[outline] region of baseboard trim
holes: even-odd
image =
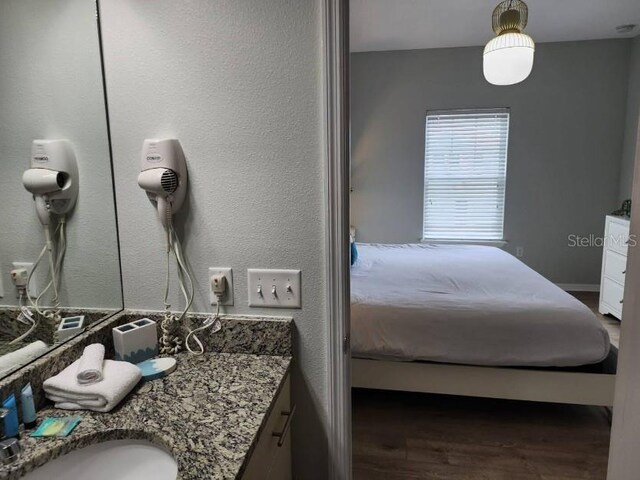
[[[581,292],[600,292],[600,285],[596,284],[557,284],[558,287],[566,291]]]

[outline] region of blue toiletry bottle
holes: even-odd
[[[3,401],[3,408],[7,409],[7,413],[4,417],[4,432],[6,437],[19,437],[19,424],[18,420],[16,399],[14,394],[12,394]]]
[[[22,417],[25,428],[30,429],[34,428],[36,425],[36,412],[32,389],[31,384],[27,383],[21,391],[21,395]]]

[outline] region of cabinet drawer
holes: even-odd
[[[624,256],[611,250],[606,250],[605,255],[604,276],[624,286],[626,274],[627,257]]]
[[[611,279],[605,278],[603,282],[601,296],[601,301],[605,303],[611,309],[611,313],[619,318],[623,308],[622,302],[624,295],[624,287],[613,281]]]
[[[266,480],[291,480],[292,476],[291,467],[291,436],[288,434],[284,441],[283,446],[276,451],[275,456],[270,467]]]
[[[609,220],[608,225],[606,239],[606,248],[616,252],[626,257],[627,256],[629,236],[629,225],[615,222]]]
[[[264,429],[259,438],[241,480],[289,480],[291,476],[290,435],[290,420],[286,413],[291,412],[290,391],[290,380],[287,378],[267,420]],[[285,433],[282,437],[273,436],[274,434]]]

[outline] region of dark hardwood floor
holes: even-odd
[[[601,408],[459,397],[452,396],[388,392],[353,389],[353,468],[355,480],[562,480],[605,480],[606,474],[610,428],[605,410]],[[580,298],[593,308],[593,294]]]
[[[398,480],[402,479],[459,480],[605,480],[610,427],[604,409],[599,408],[484,399],[477,399],[449,396],[363,390],[353,391],[353,467],[355,480]]]

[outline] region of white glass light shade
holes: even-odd
[[[496,85],[511,85],[519,83],[525,80],[530,74],[533,68],[535,48],[535,43],[531,37],[522,33],[504,33],[491,40],[486,46],[484,51],[483,64],[484,76],[489,83]]]

